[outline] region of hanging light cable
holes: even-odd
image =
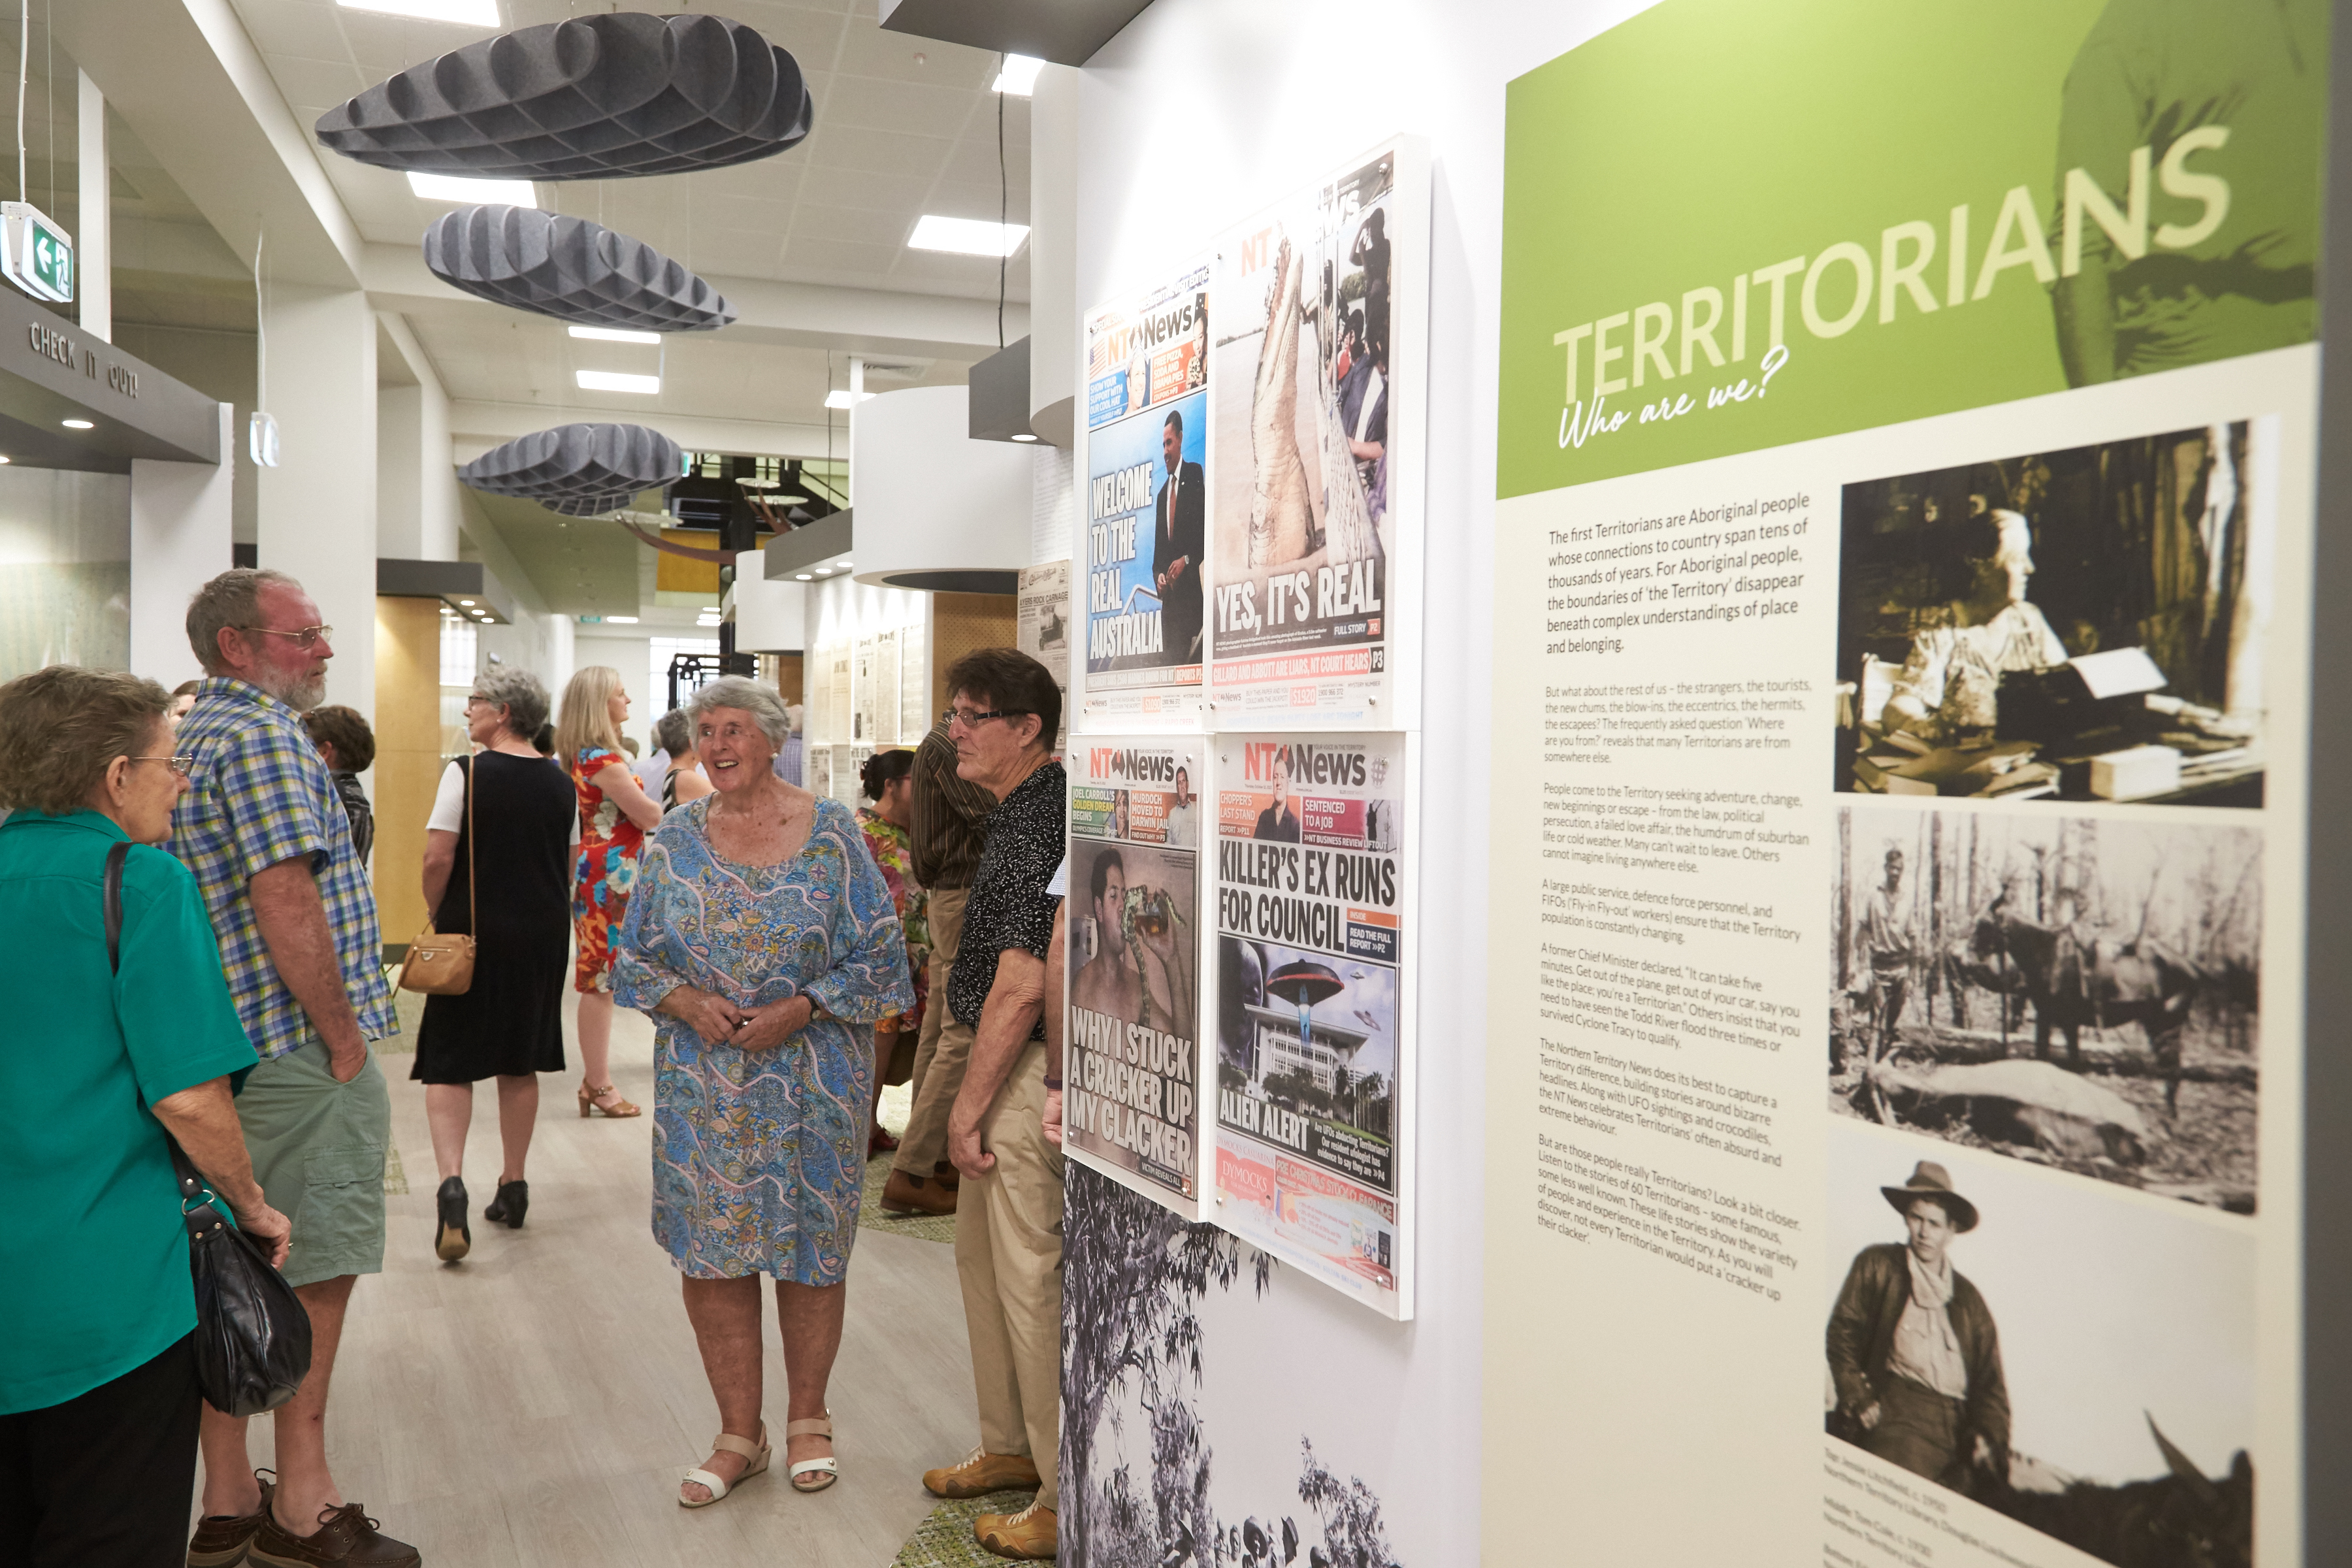
[[[1004,142],[1005,92],[997,92],[997,137],[1000,168],[1000,207],[999,234],[1003,235],[1008,216],[1009,190]],[[1009,258],[1009,247],[1000,246],[1000,282],[997,320],[1000,352],[1005,347],[1003,323],[1006,292],[1006,273]],[[1000,79],[1003,74],[1007,56],[1000,53]]]
[[[16,121],[18,201],[29,204],[29,193],[26,182],[26,162],[25,127],[25,113],[29,62],[29,42],[30,0],[21,0],[19,64],[19,78],[16,108]]]
[[[249,418],[248,451],[252,460],[259,467],[277,468],[279,462],[279,432],[273,416],[265,411],[267,401],[267,308],[264,284],[263,256],[266,240],[266,218],[257,218],[254,274],[256,288],[257,321],[257,378],[256,406]]]

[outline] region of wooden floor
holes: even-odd
[[[681,1470],[700,1463],[719,1426],[669,1260],[648,1236],[650,1114],[632,1121],[579,1120],[568,1080],[548,1074],[529,1170],[532,1206],[520,1233],[479,1219],[499,1172],[493,1087],[479,1086],[467,1164],[476,1242],[467,1260],[445,1267],[431,1255],[435,1171],[419,1086],[405,1077],[413,1057],[389,1055],[394,1135],[411,1192],[390,1197],[386,1272],[359,1282],[329,1407],[331,1460],[346,1499],[362,1503],[387,1533],[418,1545],[429,1568],[564,1568],[888,1564],[936,1501],[919,1484],[922,1469],[959,1460],[977,1438],[968,1354],[950,1246],[861,1229],[851,1266],[846,1330],[830,1389],[843,1479],[820,1496],[799,1496],[786,1483],[781,1439],[773,1469],[711,1509],[683,1510],[674,1501]],[[652,1029],[640,1015],[617,1014],[613,1071],[622,1093],[650,1109]],[[780,1429],[786,1401],[772,1294],[767,1298],[768,1418]],[[268,1464],[268,1419],[252,1424],[255,1463]]]

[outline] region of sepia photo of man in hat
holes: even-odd
[[[1881,1188],[1889,1205],[1904,1216],[1909,1241],[1868,1247],[1856,1255],[1829,1321],[1826,1347],[1837,1400],[1829,1425],[1832,1433],[1903,1468],[1968,1495],[1983,1498],[2000,1490],[2006,1481],[2011,1413],[1994,1318],[1979,1292],[1949,1261],[1951,1237],[1972,1231],[1979,1219],[1975,1205],[1956,1192],[1943,1165],[1921,1161],[1905,1184]]]

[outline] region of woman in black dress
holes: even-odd
[[[564,1071],[561,1016],[563,984],[570,961],[570,837],[576,804],[572,783],[530,741],[548,720],[549,696],[534,677],[509,667],[491,667],[477,682],[466,706],[469,739],[482,750],[448,766],[428,825],[423,889],[438,932],[475,934],[475,973],[467,993],[427,997],[412,1078],[425,1082],[428,1120],[439,1176],[436,1255],[454,1262],[471,1247],[462,1166],[476,1081],[496,1078],[504,1167],[485,1219],[520,1228],[528,1203],[525,1162],[539,1104],[538,1073]]]

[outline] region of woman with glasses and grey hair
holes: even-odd
[[[212,924],[192,872],[157,847],[169,834],[193,760],[175,754],[170,697],[159,684],[131,675],[54,665],[0,687],[0,945],[24,977],[8,998],[12,1049],[0,1053],[0,1092],[10,1110],[7,1138],[0,1140],[0,1190],[21,1222],[0,1230],[0,1556],[6,1563],[175,1563],[185,1558],[200,1417],[190,1259],[167,1132],[277,1264],[286,1259],[290,1228],[256,1181],[232,1093],[257,1061],[229,992]],[[107,884],[118,877],[119,918],[109,921]]]
[[[725,677],[701,688],[688,707],[701,763],[715,793],[680,806],[646,844],[613,963],[615,1002],[653,1015],[656,1025],[653,1230],[681,1272],[684,1300],[719,1409],[720,1433],[702,1468],[689,1471],[677,1497],[681,1507],[707,1507],[768,1467],[772,1452],[761,1417],[761,1275],[774,1278],[790,1398],[785,1456],[795,1489],[821,1491],[837,1477],[825,1392],[842,1331],[845,1269],[856,1236],[873,1089],[875,1025],[914,1005],[899,918],[851,810],[776,777],[772,765],[790,723],[778,694],[745,678]]]
[[[411,1077],[425,1085],[425,1104],[440,1182],[435,1250],[445,1262],[466,1257],[471,1242],[463,1165],[477,1081],[496,1079],[503,1164],[485,1220],[520,1229],[530,1200],[524,1167],[539,1103],[539,1073],[564,1071],[561,1000],[570,951],[570,837],[576,797],[570,779],[539,752],[530,739],[547,721],[550,698],[534,676],[511,667],[491,666],[476,682],[465,706],[469,741],[480,749],[446,769],[428,823],[422,887],[436,931],[474,935],[477,952],[471,985],[465,993],[427,997]]]

